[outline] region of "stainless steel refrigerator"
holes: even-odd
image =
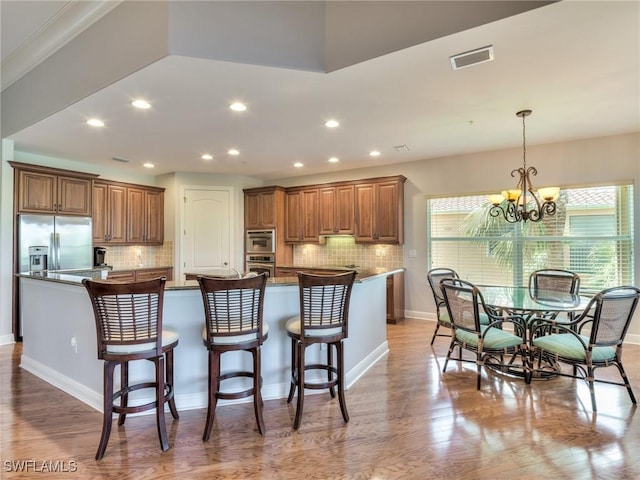
[[[19,257],[19,272],[25,272],[30,270],[29,255],[28,250],[29,246],[48,246],[47,257],[48,270],[91,269],[93,263],[92,246],[92,225],[90,217],[55,216],[47,215],[19,215],[18,239]]]

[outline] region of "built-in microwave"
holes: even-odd
[[[247,230],[246,235],[246,253],[275,253],[275,230]]]

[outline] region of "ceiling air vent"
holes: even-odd
[[[492,61],[494,57],[493,50],[493,45],[488,46],[454,55],[450,57],[450,60],[453,70],[456,70],[485,62]]]
[[[112,160],[119,162],[126,163],[130,162],[129,161],[129,160],[119,157],[112,157]]]

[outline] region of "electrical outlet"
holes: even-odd
[[[409,250],[408,256],[410,257],[408,258],[416,258],[417,256],[417,251],[415,250]]]
[[[71,347],[73,351],[73,352],[77,354],[78,350],[78,345],[76,337],[71,337],[70,342]]]

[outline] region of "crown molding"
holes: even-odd
[[[0,62],[2,91],[7,88],[82,32],[102,17],[118,6],[122,0],[111,1],[94,0],[90,1],[69,1],[46,23],[29,37],[15,50]]]

